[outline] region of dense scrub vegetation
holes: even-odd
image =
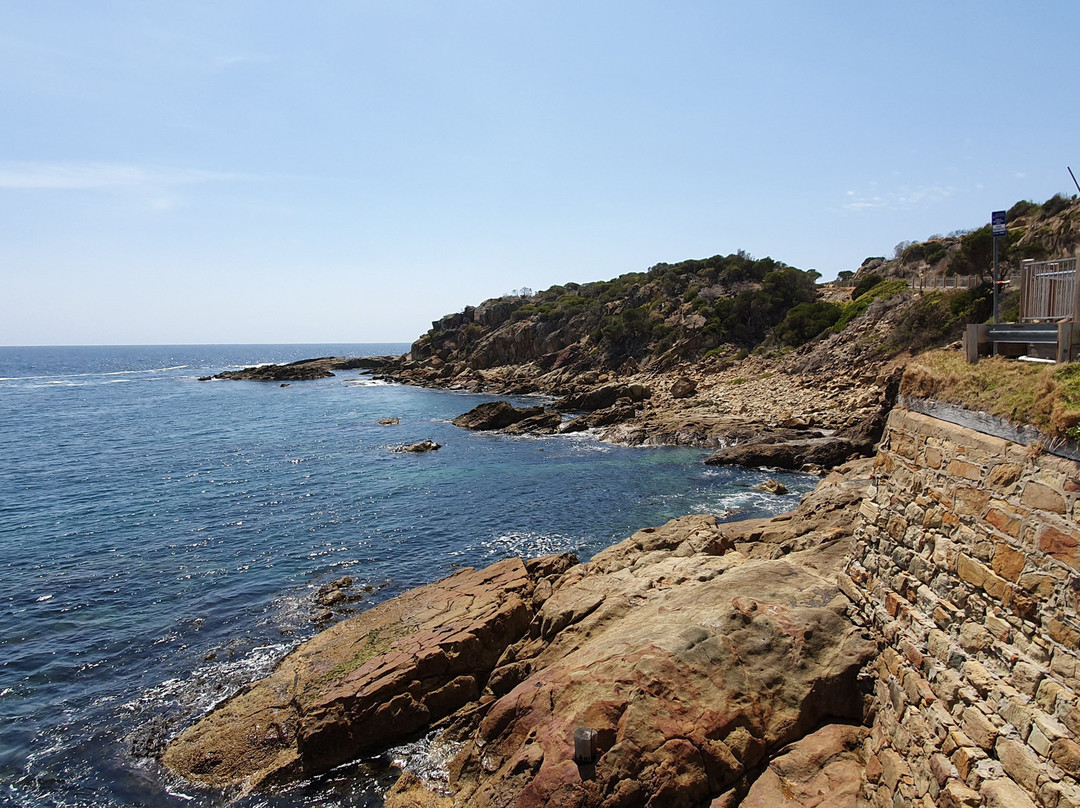
[[[815,285],[820,273],[798,269],[769,258],[755,259],[743,253],[657,265],[644,272],[627,273],[611,280],[560,285],[526,296],[512,294],[465,312],[467,317],[493,318],[491,312],[504,311],[489,326],[506,322],[532,325],[545,353],[584,341],[590,351],[605,364],[618,365],[628,360],[639,361],[672,352],[671,359],[698,358],[718,346],[751,349],[760,344],[795,306],[813,304],[819,294]],[[442,347],[452,347],[454,354],[481,364],[494,360],[485,356],[492,346],[484,344],[485,329],[473,321],[463,326],[454,317],[440,323],[414,346],[414,353],[437,355]]]
[[[984,322],[992,315],[992,284],[983,284],[976,288],[959,291],[932,290],[914,299],[901,312],[886,346],[888,353],[898,353],[904,350],[914,353],[959,339],[966,324]]]
[[[1074,198],[1056,194],[1041,204],[1026,200],[1015,203],[1006,213],[1008,231],[1006,236],[998,239],[998,263],[1003,272],[1015,271],[1024,260],[1046,260],[1057,257],[1074,249],[1080,226],[1080,207]],[[959,275],[975,275],[989,279],[992,272],[994,240],[990,223],[976,229],[932,236],[924,242],[900,242],[895,249],[895,264],[888,271],[910,277],[919,272],[939,272],[948,277]]]
[[[896,245],[892,260],[878,255],[866,259],[858,270],[839,273],[845,287],[851,286],[850,298],[821,299],[817,271],[799,269],[770,258],[756,259],[744,253],[656,265],[644,272],[629,272],[611,280],[557,285],[539,292],[524,288],[442,319],[413,346],[413,358],[445,367],[444,373],[537,361],[545,367],[621,368],[628,363],[658,367],[715,356],[737,359],[754,350],[789,350],[843,331],[861,316],[889,314],[892,331],[873,345],[871,351],[885,356],[945,344],[959,338],[965,323],[985,321],[990,315],[992,288],[989,282],[995,240],[988,226]],[[1080,202],[1057,195],[1043,203],[1019,202],[1008,211],[1008,237],[998,239],[999,260],[1004,270],[1017,268],[1022,260],[1070,255],[1080,243]],[[983,282],[974,288],[946,290],[926,281],[959,275],[974,276]],[[1007,317],[1016,307],[1016,295],[1005,294],[1001,310]]]

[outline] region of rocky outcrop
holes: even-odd
[[[356,369],[375,370],[383,368],[398,359],[398,357],[383,356],[385,357],[327,357],[307,359],[285,364],[271,364],[255,366],[235,371],[226,371],[207,377],[200,377],[201,381],[213,379],[286,382],[312,380],[331,377],[335,375],[332,371]]]
[[[823,806],[856,808],[859,804],[866,761],[863,746],[869,730],[861,726],[830,724],[783,749],[769,764],[765,771],[754,783],[746,797],[737,803],[739,808],[813,808]]]
[[[633,403],[643,401],[651,396],[651,391],[647,386],[637,383],[629,384],[606,384],[574,394],[565,397],[556,404],[556,408],[562,411],[583,411],[590,412],[611,407],[623,399]]]
[[[848,549],[853,510],[867,484],[866,474],[830,475],[793,515],[725,525],[708,516],[691,516],[639,532],[581,565],[568,556],[502,561],[483,571],[468,570],[393,599],[321,633],[285,658],[273,674],[222,705],[168,745],[161,761],[175,772],[206,785],[255,787],[264,782],[303,777],[391,745],[445,717],[450,735],[465,742],[450,769],[450,796],[436,794],[417,777],[403,777],[387,805],[695,805],[733,789],[742,794],[775,753],[827,721],[859,719],[863,708],[855,677],[875,648],[844,616],[846,602],[835,583]],[[599,756],[593,767],[573,763],[572,731],[582,724],[598,731]]]
[[[290,653],[270,676],[232,698],[172,741],[166,748],[161,762],[180,775],[205,785],[253,787],[269,780],[294,779],[327,770],[343,762],[402,740],[477,698],[504,649],[526,633],[535,610],[532,599],[538,582],[573,563],[572,557],[560,556],[532,564],[533,572],[519,559],[506,560],[481,571],[467,569],[439,582],[409,592],[328,629]]]
[[[545,411],[525,418],[507,427],[503,431],[508,434],[550,434],[560,431],[562,423],[562,415],[556,411]]]
[[[622,584],[605,593],[586,581],[558,590],[536,619],[543,651],[524,646],[512,664],[537,670],[492,705],[453,765],[451,779],[455,805],[483,806],[536,805],[697,805],[733,786],[776,749],[802,736],[826,717],[861,718],[861,700],[855,685],[859,668],[872,655],[873,645],[845,622],[837,590],[818,576],[787,560],[738,563],[739,558],[722,556],[692,565],[674,558],[613,578]],[[572,760],[573,729],[585,725],[599,732],[599,760],[585,773]]]
[[[765,467],[796,470],[809,466],[828,468],[838,465],[857,456],[869,454],[873,446],[842,438],[822,436],[818,437],[772,442],[758,441],[722,448],[704,461],[709,465],[737,465],[749,467]]]
[[[476,431],[501,430],[508,434],[550,434],[560,431],[562,424],[562,416],[558,411],[540,406],[525,408],[517,408],[505,401],[496,401],[479,405],[468,412],[454,418],[452,423],[457,426]]]
[[[472,430],[494,430],[503,429],[535,416],[544,415],[544,408],[540,406],[528,408],[518,408],[505,401],[496,401],[482,404],[465,413],[454,418],[452,422],[455,426]]]
[[[670,394],[673,399],[682,399],[692,397],[697,391],[697,383],[692,379],[684,377],[677,377],[672,384],[670,390]]]
[[[882,379],[882,392],[877,406],[867,408],[863,413],[850,416],[842,428],[830,434],[808,428],[811,422],[791,415],[782,422],[779,429],[767,429],[749,434],[747,442],[740,442],[738,433],[728,432],[728,439],[734,437],[735,441],[717,451],[704,462],[709,465],[737,465],[751,467],[769,467],[795,470],[811,467],[830,468],[857,457],[869,457],[875,453],[877,444],[883,433],[888,415],[895,403],[902,373],[898,370],[894,370]]]

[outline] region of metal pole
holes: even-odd
[[[993,237],[993,321],[995,325],[999,323],[999,278],[998,255],[998,237]]]

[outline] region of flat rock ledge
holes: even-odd
[[[231,698],[167,745],[161,763],[190,780],[210,786],[254,788],[267,781],[286,781],[316,773],[399,742],[477,698],[504,649],[526,632],[534,611],[531,601],[536,583],[547,569],[563,570],[576,561],[569,555],[532,566],[534,573],[519,559],[506,560],[479,571],[468,568],[432,585],[415,589],[323,631],[285,657],[272,674]]]
[[[303,381],[334,377],[333,370],[350,370],[354,369],[379,370],[398,357],[326,357],[306,359],[284,364],[269,364],[250,367],[235,371],[225,371],[211,376],[201,377],[200,381],[215,379],[230,380],[279,382]]]
[[[388,747],[437,725],[461,748],[449,766],[448,783],[427,783],[407,771],[386,797],[387,808],[465,806],[663,806],[736,805],[749,794],[767,795],[767,772],[798,779],[812,792],[818,760],[824,777],[859,780],[856,730],[829,730],[821,740],[791,747],[826,726],[858,723],[864,707],[857,676],[877,648],[848,618],[837,578],[850,547],[853,517],[869,483],[870,464],[859,462],[827,476],[791,515],[723,525],[701,514],[642,530],[582,565],[566,554],[528,561],[510,559],[411,591],[324,631],[285,658],[274,673],[219,707],[168,744],[161,762],[188,779],[212,786],[254,788],[262,784],[300,779]],[[574,763],[573,733],[584,725],[597,731],[597,755],[591,766]]]

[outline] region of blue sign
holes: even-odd
[[[1006,211],[996,211],[992,213],[991,221],[993,237],[1001,237],[1007,235],[1006,220]]]

